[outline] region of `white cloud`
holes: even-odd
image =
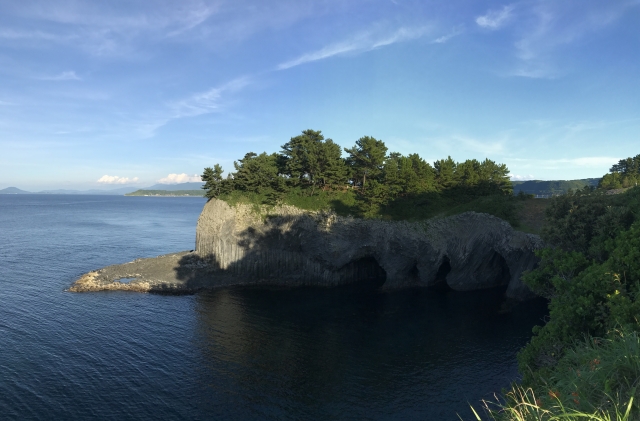
[[[439,44],[447,42],[450,39],[463,33],[462,29],[459,26],[449,33],[439,37],[430,42],[433,44]]]
[[[80,80],[82,79],[74,72],[76,71],[66,71],[54,76],[47,76],[39,77],[38,79],[42,80],[57,81]]]
[[[185,173],[180,174],[172,173],[166,177],[159,179],[157,183],[164,184],[174,184],[190,182],[198,182],[202,181],[200,176],[196,174],[192,176]]]
[[[533,180],[535,179],[533,175],[529,174],[530,175],[517,175],[513,174],[515,175],[510,175],[510,179],[513,181],[520,181]]]
[[[508,5],[499,10],[488,11],[485,15],[479,16],[474,21],[481,27],[493,30],[499,29],[502,26],[508,21],[511,15],[512,10],[514,9],[514,5]]]
[[[112,176],[108,175],[104,175],[99,179],[97,181],[98,183],[107,184],[130,184],[138,182],[138,177],[130,178],[126,177]]]
[[[303,64],[328,58],[352,52],[366,52],[381,47],[386,46],[400,42],[407,41],[419,38],[427,34],[431,30],[425,26],[413,28],[401,28],[389,34],[374,34],[370,32],[359,33],[350,39],[329,45],[319,50],[304,54],[295,59],[282,63],[276,67],[279,70],[285,70]]]
[[[195,94],[190,97],[177,102],[171,105],[175,112],[172,118],[190,117],[219,111],[223,106],[223,94],[228,93],[233,93],[239,91],[251,83],[249,77],[240,77],[218,87],[212,88],[203,92]]]

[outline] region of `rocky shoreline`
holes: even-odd
[[[206,204],[200,216],[196,231],[196,249],[106,267],[83,275],[68,290],[74,292],[118,290],[142,292],[177,293],[192,293],[199,290],[238,285],[317,286],[333,286],[357,282],[385,290],[413,287],[445,286],[454,290],[462,291],[507,286],[506,297],[523,300],[534,296],[520,280],[522,272],[534,268],[538,260],[534,253],[543,244],[538,236],[517,231],[504,221],[490,215],[472,212],[418,223],[366,220],[339,216],[331,212],[308,212],[291,206],[261,207],[240,204],[232,207],[225,202],[213,199]]]

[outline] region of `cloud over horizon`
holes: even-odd
[[[137,177],[132,178],[115,176],[105,175],[104,175],[99,179],[97,181],[98,183],[105,184],[130,184],[135,183],[139,181],[139,178]]]
[[[172,173],[165,177],[157,180],[158,183],[163,184],[176,184],[190,182],[202,182],[200,175],[195,174],[191,176],[185,173],[180,174]]]

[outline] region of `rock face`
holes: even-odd
[[[542,245],[539,237],[513,230],[505,221],[489,215],[470,212],[451,217],[418,223],[369,220],[341,217],[329,212],[307,212],[294,207],[280,206],[267,212],[245,205],[229,206],[225,201],[211,200],[205,205],[197,224],[195,252],[186,252],[112,266],[85,275],[69,290],[78,291],[113,289],[184,292],[229,285],[266,284],[292,286],[306,285],[329,286],[358,282],[382,289],[445,285],[455,290],[464,291],[507,285],[507,296],[516,299],[528,299],[532,294],[520,281],[521,272],[533,268],[538,261],[533,252]],[[117,282],[121,278],[130,278],[129,283]]]

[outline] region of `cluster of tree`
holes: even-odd
[[[560,361],[573,344],[587,335],[606,338],[619,327],[634,332],[640,328],[640,259],[640,189],[636,188],[619,195],[608,195],[602,190],[593,190],[587,187],[582,190],[553,198],[546,212],[546,224],[542,235],[548,247],[538,252],[541,259],[538,267],[524,276],[523,280],[538,294],[549,299],[550,316],[546,325],[534,331],[535,335],[519,355],[520,369],[526,385],[541,388],[547,387],[544,382],[554,377]]]
[[[631,157],[621,160],[610,168],[609,173],[603,177],[600,183],[600,187],[606,189],[614,189],[632,187],[637,186],[640,179],[640,154],[633,157]]]
[[[301,189],[313,196],[319,190],[338,190],[355,189],[364,208],[379,206],[401,196],[431,192],[441,192],[456,189],[471,195],[512,194],[512,186],[508,176],[509,171],[506,166],[487,159],[481,162],[475,159],[457,163],[449,157],[435,162],[433,166],[416,154],[405,156],[395,152],[389,153],[383,141],[367,136],[358,139],[353,147],[344,149],[346,157],[342,157],[343,149],[331,139],[325,139],[320,131],[307,130],[285,143],[279,153],[248,153],[234,164],[235,172],[230,172],[226,178],[222,177],[223,169],[217,164],[212,168],[205,168],[202,178],[205,183],[206,197],[213,198],[234,191],[259,193],[275,197],[295,188]]]

